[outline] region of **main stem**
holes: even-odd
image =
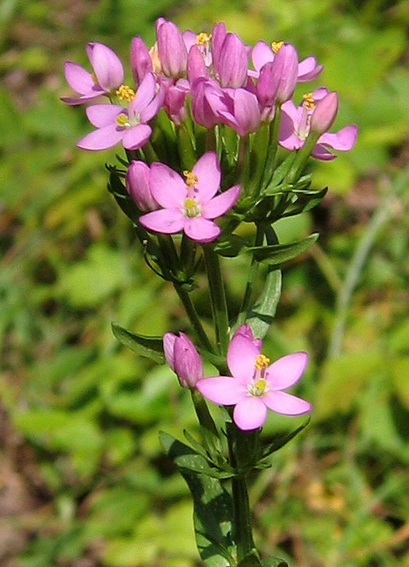
[[[220,268],[219,257],[209,245],[203,245],[203,249],[210,292],[215,329],[216,341],[218,352],[223,355],[226,355],[229,339],[229,322],[226,298],[224,286]]]

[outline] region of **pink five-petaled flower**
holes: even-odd
[[[79,97],[62,97],[61,100],[66,103],[72,105],[78,105],[89,101],[101,95],[113,95],[123,82],[124,72],[122,64],[118,57],[110,48],[103,44],[95,42],[87,44],[86,49],[87,55],[93,69],[93,73],[89,72],[77,63],[67,61],[64,65],[64,71],[65,77],[70,87],[80,95]]]
[[[148,140],[152,131],[147,122],[156,115],[163,103],[164,95],[162,87],[157,93],[157,86],[153,73],[147,72],[135,94],[129,87],[121,86],[119,97],[127,102],[127,108],[117,105],[103,104],[89,106],[86,110],[87,117],[97,129],[83,137],[77,144],[78,148],[89,150],[104,150],[112,147],[122,140],[124,148],[130,150],[140,149]]]
[[[306,352],[298,352],[287,355],[269,365],[269,359],[260,353],[261,341],[254,340],[248,325],[242,325],[236,332],[230,342],[227,353],[227,364],[233,377],[221,376],[201,379],[196,383],[196,387],[201,394],[209,400],[220,405],[230,406],[234,405],[233,418],[237,426],[243,430],[253,430],[261,427],[265,421],[268,409],[283,415],[301,415],[310,411],[311,406],[308,402],[282,391],[298,381],[304,371],[308,357]]]
[[[205,243],[215,240],[220,233],[220,229],[212,220],[221,216],[234,205],[238,198],[240,191],[240,186],[236,185],[216,196],[220,183],[221,177],[220,166],[216,154],[210,150],[198,160],[191,171],[184,171],[185,180],[176,172],[164,164],[160,163],[152,163],[150,170],[150,185],[153,197],[163,209],[151,212],[141,216],[139,220],[142,226],[152,231],[167,234],[173,234],[183,230],[188,237],[196,242]]]
[[[194,388],[198,380],[203,378],[203,369],[200,357],[195,347],[188,337],[180,331],[179,336],[169,332],[163,336],[163,347],[166,360],[168,364],[177,375],[179,382],[182,387]]]

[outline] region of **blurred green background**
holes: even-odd
[[[130,38],[140,34],[149,46],[154,42],[154,20],[162,14],[185,28],[210,32],[213,21],[223,21],[246,42],[284,40],[295,44],[301,59],[312,54],[325,66],[318,83],[340,93],[340,109],[335,128],[354,122],[360,129],[355,150],[329,163],[314,163],[314,188],[329,186],[329,194],[315,212],[281,223],[278,231],[283,241],[305,236],[314,229],[322,233],[318,244],[307,256],[284,267],[284,290],[277,318],[262,350],[273,358],[299,348],[310,352],[310,364],[298,392],[313,403],[312,421],[306,432],[277,455],[274,466],[253,479],[251,493],[258,546],[263,555],[277,554],[298,567],[406,567],[409,563],[409,314],[408,310],[409,250],[408,174],[409,138],[409,2],[375,0],[101,0],[0,1],[0,183],[0,356],[0,563],[6,567],[199,567],[194,541],[191,504],[185,484],[162,454],[156,435],[161,428],[179,436],[184,427],[195,428],[190,399],[168,367],[158,367],[117,345],[110,328],[111,320],[142,334],[159,334],[184,327],[183,314],[170,287],[153,277],[143,261],[128,222],[106,190],[106,163],[115,163],[115,150],[99,153],[81,152],[75,148],[76,140],[90,130],[82,108],[65,107],[58,98],[69,93],[61,68],[67,58],[88,66],[84,48],[87,41],[107,42],[127,63]],[[238,304],[248,264],[241,259],[233,262],[226,275],[232,307]],[[277,430],[293,427],[298,420],[269,416],[264,433],[267,438]]]

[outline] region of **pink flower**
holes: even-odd
[[[217,115],[221,117],[224,123],[235,130],[240,137],[256,131],[260,123],[261,116],[257,98],[254,94],[243,88],[232,89],[228,87],[224,92],[223,100],[225,107],[220,106],[217,110]]]
[[[222,43],[219,48],[219,52],[213,51],[213,64],[215,75],[218,79],[222,88],[227,87],[236,88],[245,86],[247,79],[249,49],[236,34],[229,33],[226,34]],[[217,42],[211,45],[216,46]]]
[[[256,87],[257,97],[263,109],[270,108],[270,114],[273,114],[273,108],[276,102],[282,103],[288,100],[292,97],[297,82],[298,64],[297,52],[293,46],[289,44],[283,44],[276,55],[273,61],[267,63],[261,68]]]
[[[157,50],[163,74],[169,77],[178,78],[182,76],[186,71],[187,55],[187,50],[181,33],[177,26],[172,21],[167,21],[163,18],[158,18],[155,24],[157,43]]]
[[[196,163],[191,172],[184,172],[185,179],[163,163],[152,163],[150,170],[150,185],[153,197],[163,209],[151,212],[141,216],[139,220],[142,226],[152,231],[167,234],[174,234],[183,230],[188,237],[197,242],[206,243],[215,240],[220,233],[220,229],[212,220],[219,217],[232,207],[237,200],[240,192],[240,186],[236,185],[216,196],[221,180],[220,166],[216,154],[212,152],[206,152]]]
[[[314,123],[315,131],[322,132],[324,127],[330,127],[335,117],[337,106],[337,98],[324,87],[304,95],[302,104],[296,107],[292,101],[285,102],[281,107],[282,111],[279,135],[279,145],[288,150],[297,150],[303,145],[311,130],[312,118],[318,109],[318,115]],[[334,133],[325,132],[319,138],[311,154],[315,159],[330,160],[336,158],[327,148],[339,151],[349,151],[355,144],[358,128],[354,125],[349,125]]]
[[[150,175],[150,168],[145,162],[133,160],[127,170],[125,179],[126,183],[126,188],[128,192],[132,197],[140,211],[145,212],[157,209],[159,206],[152,195],[149,183]]]
[[[122,98],[128,101],[126,109],[119,105],[104,104],[91,106],[86,109],[86,113],[89,120],[97,129],[83,137],[77,144],[78,148],[89,150],[102,150],[115,146],[121,139],[125,149],[134,150],[143,146],[148,140],[152,131],[147,122],[155,116],[163,104],[164,93],[162,88],[156,93],[157,85],[153,74],[149,72],[145,75],[135,95],[131,89],[124,87]]]
[[[256,71],[249,73],[253,76],[258,76],[263,66],[268,62],[272,62],[282,46],[287,44],[281,42],[273,43],[271,47],[263,41],[259,41],[254,45],[252,52],[252,59],[254,67]],[[321,73],[323,66],[321,65],[317,65],[315,57],[310,56],[298,63],[297,80],[299,82],[306,82],[314,79]]]
[[[184,333],[180,332],[178,336],[172,333],[165,333],[163,340],[163,345],[165,357],[167,362],[171,368],[176,374],[182,387],[194,388],[198,380],[203,378],[203,369],[200,357],[195,347],[188,337]]]
[[[227,353],[227,363],[232,376],[220,376],[200,379],[196,384],[196,388],[205,398],[219,405],[234,406],[233,417],[235,423],[241,430],[253,430],[262,426],[266,418],[268,409],[280,414],[293,416],[305,414],[310,411],[311,405],[307,402],[283,391],[298,381],[304,371],[308,357],[306,352],[298,352],[287,355],[269,365],[269,359],[260,353],[260,343],[255,341],[248,325],[242,325],[236,332],[230,342]]]
[[[93,69],[93,73],[89,72],[81,66],[76,63],[69,61],[65,62],[64,67],[65,78],[72,89],[76,91],[80,96],[78,97],[62,97],[61,100],[66,103],[72,105],[78,105],[89,101],[101,95],[112,96],[121,85],[124,78],[124,72],[122,64],[117,55],[108,47],[101,43],[88,43],[86,47],[87,55]]]

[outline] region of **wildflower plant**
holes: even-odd
[[[319,237],[315,234],[288,244],[280,243],[274,227],[278,220],[310,210],[322,200],[328,189],[311,189],[310,158],[328,160],[336,158],[332,151],[348,151],[354,146],[357,130],[353,124],[329,133],[338,109],[338,94],[323,87],[307,91],[299,105],[292,100],[297,85],[318,78],[322,68],[311,55],[300,62],[295,46],[281,41],[270,46],[260,41],[252,49],[221,23],[215,24],[211,34],[180,31],[174,23],[159,17],[155,25],[156,43],[149,49],[139,36],[132,39],[130,50],[130,74],[134,84],[123,84],[125,73],[121,61],[108,46],[91,42],[86,48],[92,72],[70,61],[63,67],[68,84],[79,96],[61,98],[69,105],[87,103],[86,114],[94,129],[76,144],[81,149],[98,151],[122,144],[124,152],[117,165],[109,165],[108,188],[133,225],[147,266],[174,288],[186,312],[185,332],[167,332],[163,338],[139,336],[115,324],[112,329],[118,340],[158,363],[166,362],[178,378],[180,386],[190,391],[201,432],[200,442],[185,431],[185,442],[161,432],[160,441],[167,455],[175,462],[193,494],[196,540],[202,560],[208,567],[264,567],[287,564],[276,558],[261,558],[254,545],[247,485],[249,472],[270,466],[271,456],[304,428],[306,423],[289,434],[277,435],[274,442],[266,445],[261,432],[269,411],[288,416],[308,415],[311,404],[287,391],[300,379],[309,360],[306,352],[296,352],[271,360],[262,350],[262,342],[274,318],[281,291],[281,265],[301,254]],[[235,313],[227,311],[223,265],[239,255],[248,255],[250,268],[239,311]],[[198,312],[191,291],[200,285],[204,265],[212,310],[213,332],[209,332]],[[267,266],[259,298],[253,297],[260,264]],[[204,376],[202,359],[213,364],[214,376]],[[207,402],[223,407],[215,420]]]

